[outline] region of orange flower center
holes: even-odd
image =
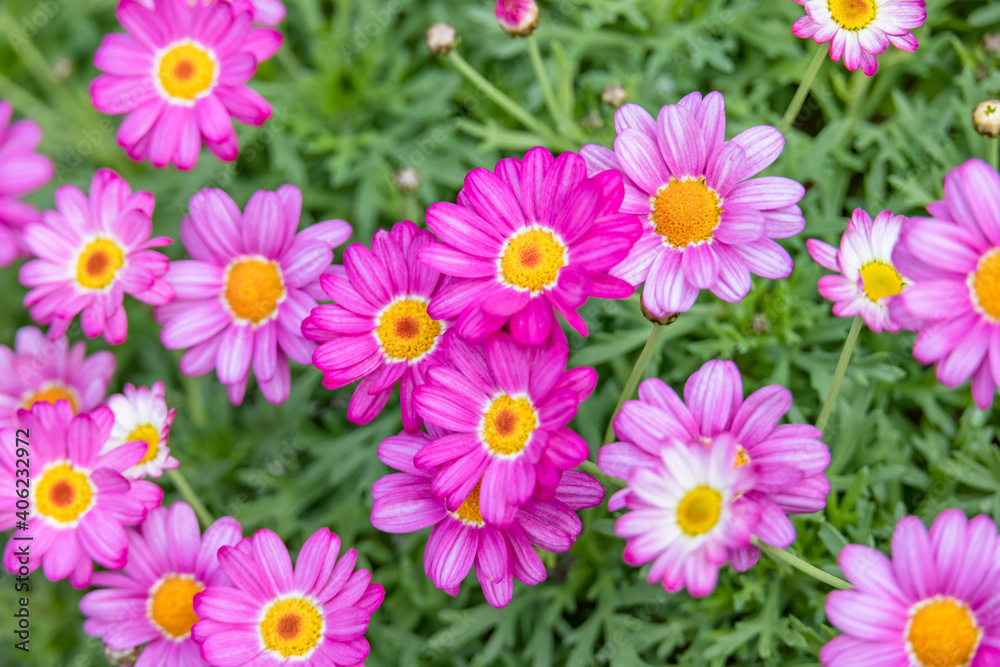
[[[315,604],[307,599],[298,597],[276,600],[268,609],[263,620],[260,624],[260,630],[266,649],[276,652],[283,657],[307,655],[316,647],[320,640],[324,625],[323,617]]]
[[[968,283],[972,300],[979,311],[985,314],[994,321],[1000,321],[1000,249],[994,248],[984,255],[980,260],[975,271],[969,274]]]
[[[483,437],[492,454],[511,455],[521,453],[537,424],[536,412],[528,398],[513,398],[504,394],[496,398],[491,404],[486,413],[483,428]]]
[[[500,270],[503,279],[507,284],[537,292],[554,284],[558,277],[559,270],[566,265],[566,254],[565,247],[556,237],[552,231],[537,226],[519,233],[508,240],[502,254],[500,261]]]
[[[86,474],[77,470],[68,463],[58,463],[44,471],[35,489],[35,507],[38,513],[61,523],[75,522],[91,505],[93,497],[93,490]]]
[[[829,0],[828,6],[834,21],[847,30],[859,30],[865,27],[875,18],[876,10],[874,0]]]
[[[721,201],[717,194],[707,186],[704,177],[678,179],[671,177],[670,181],[658,190],[653,200],[653,209],[649,218],[655,225],[655,231],[662,236],[671,246],[681,248],[689,245],[708,241],[713,238],[714,229],[720,224],[722,210]]]
[[[687,493],[678,505],[677,514],[678,524],[682,531],[689,536],[695,536],[709,532],[717,523],[721,512],[722,498],[721,494],[716,490],[706,486],[700,486]]]
[[[125,439],[125,442],[142,441],[148,443],[148,449],[142,460],[137,465],[151,461],[157,456],[160,439],[160,433],[152,424],[141,424],[131,431]]]
[[[399,299],[385,309],[379,318],[376,333],[386,356],[394,360],[405,359],[412,361],[420,357],[431,349],[442,329],[440,322],[431,318],[427,312],[427,303],[417,299]]]
[[[481,515],[479,502],[482,480],[481,478],[472,491],[456,511],[452,513],[452,516],[467,524],[482,526],[484,522]]]
[[[186,40],[168,48],[160,57],[155,69],[162,89],[167,95],[177,101],[190,103],[208,94],[215,85],[218,67],[215,55],[210,49]]]
[[[205,588],[189,574],[173,574],[165,577],[150,591],[147,615],[166,637],[172,639],[181,639],[189,636],[192,627],[199,619],[193,608],[193,597]]]
[[[865,293],[871,301],[876,302],[885,297],[898,295],[903,290],[903,279],[892,265],[878,261],[872,261],[861,267],[860,272]]]
[[[30,410],[33,405],[37,403],[42,402],[53,404],[60,400],[68,400],[75,415],[77,411],[77,403],[78,399],[75,390],[59,382],[54,382],[47,385],[42,389],[26,398],[23,404],[25,409]]]
[[[937,596],[918,603],[910,611],[911,616],[906,633],[907,647],[911,654],[922,667],[966,667],[974,656],[983,632],[967,605],[949,597]]]
[[[225,283],[226,283],[225,298],[231,310],[236,317],[257,324],[273,316],[280,302],[284,300],[286,292],[280,270],[276,262],[259,259],[242,259],[231,263],[227,269]]]
[[[124,254],[120,246],[115,242],[106,238],[98,238],[87,244],[78,258],[76,270],[77,281],[81,287],[89,289],[102,289],[108,286],[115,278],[119,269],[124,265]]]

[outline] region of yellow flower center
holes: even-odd
[[[977,305],[979,311],[984,313],[995,321],[1000,320],[1000,249],[994,248],[981,258],[975,271],[969,275],[968,285],[969,284],[973,303]]]
[[[682,248],[690,244],[695,244],[712,239],[715,228],[719,225],[722,211],[720,197],[707,186],[704,177],[679,179],[671,177],[670,181],[656,192],[653,202],[653,210],[650,215],[650,219],[655,225],[655,230],[672,246]]]
[[[59,382],[54,382],[25,399],[23,404],[25,409],[30,410],[33,405],[40,402],[44,402],[54,404],[60,400],[68,400],[72,408],[74,414],[76,414],[77,408],[77,396],[74,390]]]
[[[382,312],[376,332],[384,353],[388,357],[395,360],[406,359],[412,361],[420,357],[432,348],[442,328],[440,323],[428,316],[426,303],[417,299],[401,299],[393,303]]]
[[[936,597],[919,602],[912,610],[906,634],[908,649],[922,667],[964,667],[970,664],[982,635],[982,630],[966,605],[952,598]]]
[[[125,439],[125,442],[139,441],[143,441],[148,444],[148,448],[147,452],[139,464],[145,463],[152,460],[157,456],[160,439],[160,433],[152,424],[141,424],[131,431]]]
[[[521,453],[537,423],[535,411],[529,399],[525,398],[513,398],[505,394],[494,400],[487,411],[483,428],[483,437],[488,447],[493,454],[511,455]]]
[[[860,272],[865,293],[871,301],[878,302],[881,298],[898,295],[903,290],[903,282],[902,278],[892,265],[878,261],[872,261],[861,267]]]
[[[875,0],[829,0],[829,7],[833,20],[847,30],[859,30],[867,26],[875,17],[876,12],[875,5]]]
[[[119,245],[110,239],[98,238],[87,244],[77,260],[77,281],[82,287],[90,289],[102,289],[108,286],[114,279],[118,271],[124,265],[124,254]]]
[[[167,95],[174,99],[191,102],[206,95],[216,84],[217,64],[216,57],[212,51],[195,43],[183,42],[170,47],[160,58],[156,69],[160,84]]]
[[[159,581],[150,592],[147,616],[167,638],[180,639],[188,637],[192,627],[199,619],[193,608],[193,597],[205,588],[189,574],[170,574]]]
[[[281,273],[276,262],[258,259],[242,259],[230,264],[226,276],[225,298],[232,312],[239,318],[256,324],[271,317],[276,311],[278,304],[285,299],[286,293]]]
[[[38,513],[61,523],[75,522],[90,506],[93,496],[93,491],[86,474],[76,470],[68,463],[59,463],[44,471],[35,489],[35,507]]]
[[[464,523],[480,526],[484,525],[480,510],[479,502],[482,479],[481,478],[473,490],[460,506],[452,515]]]
[[[322,615],[313,603],[303,598],[290,598],[275,601],[270,607],[260,625],[260,629],[265,646],[269,650],[277,652],[283,657],[306,655],[319,643],[324,624]]]
[[[566,254],[564,246],[551,231],[536,227],[524,231],[510,238],[507,242],[500,261],[500,267],[502,278],[507,284],[537,292],[555,283],[560,269],[566,265]]]
[[[722,496],[718,491],[706,486],[700,486],[687,493],[681,501],[677,510],[677,520],[682,531],[689,536],[695,536],[709,532],[718,522],[721,510]]]
[[[750,463],[751,459],[746,449],[740,445],[737,445],[737,449],[735,461],[734,468],[738,468],[749,463]]]

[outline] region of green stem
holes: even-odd
[[[599,479],[605,486],[610,485],[616,485],[620,487],[624,487],[628,485],[625,481],[602,472],[595,463],[588,460],[580,464],[576,469],[587,473]]]
[[[198,497],[178,468],[165,471],[168,477],[180,493],[192,508],[205,528],[212,524],[214,520],[212,515]]]
[[[843,349],[828,393],[815,424],[816,428],[823,430],[831,413],[856,341],[862,325],[862,320],[860,316],[856,316],[854,320]]]
[[[845,114],[852,126],[857,121],[861,103],[871,84],[873,77],[868,76],[859,70],[853,75],[856,77],[851,96]]]
[[[533,34],[526,39],[527,46],[533,69],[541,87],[546,106],[550,115],[556,123],[560,130],[564,130],[565,120],[556,102],[555,96],[552,87],[545,69],[537,41]]]
[[[817,74],[824,61],[829,49],[827,44],[820,44],[807,70],[796,91],[790,104],[783,117],[778,129],[783,135],[787,133],[798,114]]]
[[[750,542],[774,559],[785,563],[818,580],[840,590],[847,590],[853,588],[851,584],[840,578],[829,574],[810,564],[786,550],[777,548],[763,543],[755,535]]]
[[[460,55],[457,50],[452,50],[446,57],[458,71],[482,92],[525,126],[533,131],[548,142],[555,143],[555,133],[539,121],[522,107],[487,80]]]
[[[614,411],[610,418],[603,442],[607,444],[614,440],[614,420],[621,409],[625,401],[630,399],[635,391],[641,376],[665,328],[665,325],[654,324],[652,331],[636,362],[620,396]]]
[[[1000,171],[1000,138],[994,137],[988,139],[988,150],[989,162],[994,170]]]

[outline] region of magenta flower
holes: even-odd
[[[628,479],[629,490],[625,503],[630,511],[617,519],[614,532],[628,541],[622,556],[626,563],[637,566],[652,562],[648,577],[649,584],[659,582],[670,593],[686,588],[692,596],[705,597],[714,590],[720,569],[732,554],[749,550],[751,536],[760,519],[760,508],[747,495],[754,487],[754,471],[748,466],[733,466],[738,454],[738,445],[730,433],[721,433],[705,443],[686,444],[669,436],[658,451],[658,460],[655,465],[636,467]]]
[[[546,347],[521,347],[507,334],[495,334],[486,345],[467,344],[456,338],[451,338],[451,366],[435,366],[427,372],[427,383],[415,389],[414,396],[417,412],[425,421],[454,433],[436,439],[415,455],[416,466],[426,469],[438,468],[431,485],[436,496],[446,498],[448,511],[456,511],[477,485],[482,484],[481,509],[485,522],[502,528],[511,525],[517,509],[535,494],[537,485],[544,497],[550,497],[559,480],[560,471],[579,465],[588,456],[588,444],[567,426],[596,384],[597,374],[591,367],[564,371],[569,351],[564,343]]]
[[[226,0],[232,5],[234,13],[239,13],[245,11],[250,13],[255,24],[266,26],[276,26],[284,20],[286,14],[286,10],[281,0]],[[155,0],[136,0],[148,9],[155,10]],[[272,45],[273,51],[257,61],[267,60],[280,45],[280,39]],[[193,7],[198,6],[198,0],[188,0],[188,4]],[[260,40],[259,33],[251,36]],[[207,0],[206,4],[213,1]]]
[[[490,606],[505,607],[512,599],[514,578],[531,586],[546,578],[545,568],[534,547],[553,552],[568,551],[582,531],[582,524],[574,510],[597,506],[604,498],[604,488],[589,475],[574,470],[563,473],[552,497],[548,499],[533,498],[519,508],[511,525],[505,528],[489,525],[481,514],[481,483],[477,483],[458,508],[449,511],[444,501],[434,496],[431,473],[414,465],[414,457],[434,440],[425,433],[403,434],[383,440],[379,447],[379,459],[401,472],[385,476],[373,485],[372,524],[378,529],[392,533],[406,533],[433,527],[424,552],[425,572],[437,587],[454,596],[472,566]]]
[[[812,38],[819,44],[830,42],[829,53],[833,61],[839,61],[843,55],[845,65],[850,72],[861,68],[865,75],[872,76],[877,70],[877,55],[883,53],[891,44],[905,51],[915,51],[919,45],[918,40],[909,31],[920,27],[926,19],[925,0],[794,0],[805,7],[806,15],[796,20],[792,28],[793,34],[804,39]]]
[[[221,160],[234,161],[238,153],[238,140],[231,119],[259,127],[273,114],[269,103],[246,85],[255,72],[260,58],[275,53],[283,37],[273,29],[251,28],[252,15],[225,2],[203,2],[190,6],[183,0],[153,0],[153,10],[133,0],[121,0],[116,13],[127,34],[107,34],[95,56],[95,66],[104,73],[92,82],[90,90],[95,108],[106,114],[128,114],[118,131],[118,142],[134,161],[149,159],[156,168],[173,162],[179,170],[191,169],[198,161],[202,141]]]
[[[867,546],[852,544],[842,548],[838,561],[845,575],[856,589],[829,593],[825,611],[831,623],[845,633],[826,644],[819,654],[824,667],[858,667],[864,665],[883,667],[992,667],[1000,664],[1000,541],[994,521],[983,514],[967,521],[961,510],[949,509],[938,516],[929,532],[917,517],[907,516],[898,521],[892,540],[892,559]]]
[[[19,256],[28,252],[21,237],[23,226],[40,219],[39,211],[29,204],[19,201],[21,197],[44,186],[53,178],[55,170],[50,159],[36,152],[42,138],[42,131],[36,122],[26,119],[11,123],[13,108],[7,100],[0,100],[0,266],[7,266]]]
[[[323,276],[321,282],[324,292],[335,304],[317,306],[302,326],[303,335],[321,344],[313,354],[313,363],[324,372],[324,386],[333,390],[361,379],[348,408],[348,418],[355,423],[368,423],[378,415],[387,403],[395,386],[399,383],[403,423],[410,433],[419,430],[422,422],[413,407],[413,389],[424,382],[426,369],[436,363],[442,363],[445,333],[453,322],[435,320],[428,315],[428,304],[446,283],[439,273],[417,261],[417,252],[435,238],[406,220],[395,225],[391,231],[378,230],[373,237],[371,250],[360,244],[352,244],[344,253],[344,275],[334,274]]]
[[[100,169],[93,178],[88,196],[71,184],[56,190],[55,200],[58,211],[44,211],[42,222],[29,224],[24,231],[24,239],[31,253],[38,257],[20,267],[20,283],[31,289],[23,300],[33,319],[42,324],[51,324],[49,335],[53,340],[62,336],[75,316],[80,313],[83,332],[92,338],[102,335],[109,344],[118,345],[127,338],[127,318],[123,303],[125,293],[151,305],[162,305],[174,300],[174,291],[163,279],[169,264],[166,255],[151,249],[171,244],[170,237],[152,237],[152,214],[155,203],[153,195],[142,190],[133,194],[127,182],[111,169]]]
[[[859,314],[871,330],[877,333],[883,331],[898,332],[905,322],[897,321],[890,312],[890,305],[910,283],[895,267],[891,256],[899,237],[904,218],[883,210],[873,221],[867,212],[859,208],[855,210],[842,237],[839,249],[817,239],[807,239],[807,248],[813,259],[822,266],[839,274],[823,276],[818,283],[820,295],[834,302],[833,313],[839,317],[853,317]]]
[[[157,382],[151,387],[137,387],[127,382],[122,393],[109,397],[107,404],[114,414],[114,425],[101,453],[107,453],[129,442],[142,441],[148,445],[148,449],[137,465],[122,474],[131,479],[141,479],[147,476],[154,478],[160,477],[164,470],[174,469],[179,466],[178,460],[171,456],[167,445],[171,426],[176,410],[167,407],[163,382]]]
[[[172,262],[167,278],[177,292],[176,302],[157,309],[156,316],[163,326],[161,340],[168,349],[190,348],[179,363],[183,373],[196,377],[216,368],[219,381],[227,385],[231,402],[239,405],[244,397],[251,368],[266,399],[276,404],[286,401],[291,386],[288,358],[309,365],[315,345],[302,335],[301,324],[323,295],[318,286],[319,277],[331,267],[333,248],[348,239],[352,228],[341,219],[317,223],[296,234],[302,208],[302,192],[294,185],[284,185],[276,192],[256,191],[243,212],[224,191],[205,188],[190,199],[190,216],[183,217],[180,236],[192,259]]]
[[[94,562],[109,569],[121,569],[126,563],[128,543],[125,527],[141,524],[148,511],[160,505],[163,490],[149,481],[128,481],[121,473],[135,465],[146,451],[146,443],[132,442],[106,455],[97,454],[110,433],[113,418],[107,408],[99,408],[90,415],[73,415],[69,401],[62,400],[53,405],[42,402],[18,414],[20,432],[12,428],[0,429],[0,439],[10,445],[0,449],[0,531],[17,529],[7,543],[3,556],[4,566],[12,573],[19,573],[22,565],[31,573],[41,565],[47,579],[55,581],[67,578],[75,588],[86,588],[90,583]],[[28,460],[30,490],[15,481],[24,478],[16,474],[18,458]],[[19,563],[17,550],[29,542],[31,556],[26,563]]]
[[[193,626],[192,635],[207,662],[220,667],[251,665],[258,667],[275,667],[292,664],[307,667],[360,665],[369,654],[369,645],[364,637],[371,615],[384,599],[383,586],[371,582],[371,572],[363,569],[354,571],[358,553],[352,548],[338,559],[340,539],[324,527],[313,534],[304,544],[293,567],[288,551],[278,536],[269,530],[260,530],[236,546],[226,546],[219,549],[218,557],[223,571],[233,582],[233,586],[211,585],[195,597],[194,610],[200,620]]]
[[[21,408],[30,410],[36,402],[54,403],[59,400],[68,400],[73,414],[86,413],[95,409],[103,402],[111,379],[115,372],[116,362],[114,355],[106,351],[98,351],[86,357],[86,343],[78,342],[71,346],[65,336],[52,341],[35,327],[23,327],[16,332],[14,350],[0,344],[0,429],[17,426],[17,413]]]
[[[696,92],[683,97],[678,104],[663,106],[657,120],[636,104],[623,104],[615,114],[616,137],[613,151],[596,144],[581,148],[591,174],[612,168],[624,174],[625,195],[620,211],[637,217],[644,230],[626,258],[610,272],[636,286],[646,282],[642,303],[658,318],[690,309],[701,289],[708,289],[725,301],[738,302],[750,292],[750,273],[773,279],[789,277],[794,266],[790,255],[772,239],[794,236],[804,229],[804,219],[797,204],[805,194],[801,184],[783,177],[750,178],[777,160],[785,144],[782,136],[773,126],[755,126],[725,142],[724,96],[715,91],[704,98]]]
[[[500,27],[512,37],[525,37],[530,35],[537,29],[539,22],[539,9],[535,0],[497,0],[495,7],[495,15]]]
[[[921,322],[913,350],[914,357],[923,364],[936,363],[937,379],[948,387],[955,387],[971,377],[972,395],[980,409],[987,409],[992,404],[996,388],[1000,382],[1000,229],[1000,176],[982,160],[972,159],[952,170],[946,177],[944,185],[945,199],[931,204],[927,208],[933,218],[910,218],[892,255],[895,266],[914,283],[900,295],[899,300],[909,315]]]
[[[219,567],[217,552],[220,547],[235,545],[242,539],[242,529],[235,519],[228,517],[219,518],[201,535],[197,519],[192,509],[184,502],[175,502],[171,508],[161,507],[151,511],[140,527],[128,530],[129,546],[128,561],[121,572],[96,572],[91,583],[101,587],[84,595],[80,602],[80,611],[86,618],[82,627],[87,634],[100,638],[112,649],[125,650],[145,644],[139,664],[179,667],[208,667],[191,637],[191,628],[198,619],[193,607],[193,597],[208,586],[229,585],[229,580]]]
[[[580,335],[587,335],[587,325],[577,311],[589,296],[613,299],[628,298],[634,288],[607,272],[625,256],[639,230],[630,217],[617,214],[622,195],[621,179],[614,171],[587,177],[584,161],[575,153],[564,153],[555,159],[542,147],[531,149],[521,161],[510,157],[499,162],[493,173],[479,167],[467,175],[457,204],[436,203],[427,210],[427,224],[443,241],[427,244],[418,255],[428,267],[459,279],[436,295],[429,308],[431,317],[441,320],[458,318],[456,333],[468,340],[481,341],[508,323],[515,340],[524,345],[541,345],[555,325],[554,312],[559,312]]]
[[[775,425],[792,405],[792,393],[780,384],[763,387],[744,399],[740,371],[732,361],[708,361],[686,381],[683,402],[673,390],[659,379],[647,379],[639,386],[639,400],[627,401],[615,419],[615,432],[621,441],[601,448],[598,457],[599,467],[607,474],[630,481],[639,469],[654,470],[661,464],[664,449],[674,446],[675,441],[699,448],[724,434],[731,436],[736,451],[729,463],[737,468],[746,468],[754,473],[746,482],[743,499],[760,516],[749,529],[765,543],[784,549],[795,540],[795,530],[786,514],[815,512],[824,509],[830,486],[824,472],[830,461],[830,455],[818,429],[806,424]],[[735,568],[742,571],[754,566],[760,554],[758,547],[743,545],[731,548],[729,556]],[[632,494],[631,481],[628,487],[616,493],[609,501],[609,510],[620,509]]]

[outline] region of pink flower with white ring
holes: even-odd
[[[93,177],[88,196],[73,185],[61,186],[54,197],[58,211],[44,211],[42,222],[30,224],[25,230],[24,237],[29,249],[37,258],[22,266],[19,273],[20,282],[31,289],[23,300],[33,319],[42,324],[51,324],[49,335],[54,339],[64,335],[75,315],[80,314],[83,333],[92,338],[102,335],[109,344],[118,345],[127,338],[127,318],[123,303],[125,293],[151,305],[162,305],[174,300],[174,291],[164,279],[169,263],[167,256],[151,249],[171,244],[170,237],[152,237],[152,214],[155,203],[153,194],[143,191],[133,193],[127,182],[111,169],[101,169]]]
[[[889,307],[910,283],[895,267],[892,261],[892,255],[905,218],[886,211],[879,213],[874,220],[861,208],[855,210],[837,248],[817,239],[807,239],[807,249],[813,259],[822,266],[839,274],[823,276],[818,283],[820,295],[834,302],[833,314],[839,317],[853,317],[859,314],[871,330],[877,333],[884,331],[897,332],[905,324],[893,317]]]
[[[568,552],[584,527],[574,511],[598,505],[604,498],[604,487],[590,476],[578,471],[565,471],[550,499],[533,498],[519,508],[511,525],[506,528],[488,525],[481,513],[481,483],[475,486],[458,508],[449,511],[444,500],[434,496],[431,479],[433,472],[414,466],[414,456],[434,439],[425,433],[401,434],[382,441],[378,448],[379,459],[401,472],[385,476],[373,485],[372,524],[378,529],[392,533],[406,533],[433,527],[424,551],[425,572],[435,586],[454,596],[473,566],[488,603],[497,608],[506,606],[512,599],[514,578],[530,586],[546,579],[546,570],[534,547],[551,552]]]
[[[122,474],[129,479],[159,478],[165,470],[174,469],[179,466],[178,460],[171,456],[168,446],[170,427],[175,415],[175,409],[167,407],[163,382],[155,382],[152,387],[136,387],[130,383],[126,384],[122,393],[109,397],[107,404],[114,414],[114,425],[101,453],[106,453],[129,442],[144,441],[149,447],[143,458],[132,468]]]
[[[633,287],[607,272],[626,256],[639,229],[632,217],[618,213],[622,195],[621,176],[611,170],[588,178],[583,158],[574,153],[563,153],[556,159],[543,147],[528,150],[523,160],[510,158],[499,161],[493,172],[480,168],[468,173],[456,204],[439,202],[427,209],[427,224],[442,240],[422,247],[418,257],[426,265],[456,279],[433,298],[428,314],[435,319],[458,318],[456,332],[467,340],[482,341],[508,323],[515,340],[524,345],[541,345],[557,325],[556,311],[580,334],[587,335],[587,324],[577,311],[589,297],[620,299],[630,297]]]
[[[412,398],[414,389],[424,382],[426,369],[441,362],[446,352],[445,335],[454,322],[435,320],[428,315],[428,304],[449,280],[417,260],[417,252],[435,239],[431,233],[406,220],[374,234],[371,250],[360,244],[353,244],[344,251],[343,275],[330,274],[321,277],[321,287],[334,304],[319,305],[302,324],[303,335],[320,344],[313,355],[313,362],[324,374],[323,386],[333,390],[361,379],[352,397],[347,414],[352,423],[367,424],[382,411],[398,382],[404,427],[411,432],[418,431],[422,423],[414,408]]]
[[[273,113],[270,104],[246,85],[257,69],[260,57],[277,50],[282,38],[275,30],[251,27],[251,13],[235,9],[227,2],[198,3],[192,7],[184,0],[155,0],[152,10],[133,0],[121,0],[116,15],[129,34],[107,34],[95,55],[95,66],[104,73],[92,82],[90,90],[95,108],[106,114],[128,114],[118,130],[118,141],[130,157],[138,161],[148,159],[157,168],[173,162],[178,169],[189,170],[197,163],[203,141],[220,160],[234,161],[238,153],[238,139],[232,124],[232,118],[251,125],[261,126]]]
[[[803,38],[811,38],[820,44],[830,42],[829,52],[832,61],[839,61],[843,57],[846,68],[851,71],[861,68],[865,75],[872,76],[877,70],[877,55],[882,53],[891,45],[906,51],[915,51],[920,44],[910,31],[922,26],[926,18],[925,0],[794,0],[805,7],[807,15],[796,20],[792,28],[793,35]]]
[[[738,302],[750,292],[751,273],[773,279],[789,277],[793,268],[792,258],[774,239],[794,236],[804,228],[804,219],[797,204],[806,192],[801,184],[784,177],[750,178],[776,161],[784,146],[783,136],[772,126],[753,127],[725,142],[724,96],[714,91],[703,98],[695,91],[674,104],[662,107],[656,120],[637,104],[625,104],[616,111],[614,151],[592,143],[580,149],[592,175],[611,168],[624,174],[625,197],[619,210],[634,217],[642,224],[642,233],[628,254],[609,274],[637,286],[645,283],[642,300],[649,313],[661,318],[691,309],[701,289],[709,289],[722,300]]]
[[[11,428],[0,431],[0,438],[11,445],[0,450],[0,532],[20,526],[6,545],[3,556],[4,567],[15,574],[23,564],[33,573],[40,565],[49,580],[56,581],[67,578],[76,589],[89,586],[95,563],[112,570],[121,569],[126,563],[128,543],[125,527],[141,524],[150,510],[160,505],[163,493],[157,485],[147,481],[129,481],[121,475],[141,459],[147,448],[145,443],[133,442],[101,456],[99,452],[111,429],[113,417],[109,408],[99,408],[90,414],[73,415],[69,401],[61,400],[54,404],[40,403],[18,414],[20,433]],[[28,459],[30,486],[27,500],[18,496],[15,481],[24,478],[16,474],[18,459]],[[32,557],[27,564],[17,562],[16,549],[30,539]],[[19,455],[17,446],[26,441],[27,454]]]
[[[49,158],[36,152],[42,138],[42,131],[36,121],[25,119],[11,123],[13,108],[10,102],[0,99],[0,266],[7,266],[19,256],[29,254],[22,238],[22,231],[25,225],[40,219],[40,213],[35,207],[20,200],[25,195],[42,187],[51,180],[55,172],[54,165]]]
[[[167,349],[188,349],[179,365],[186,375],[199,376],[215,368],[220,382],[227,385],[231,402],[241,404],[252,369],[265,398],[274,404],[285,402],[291,386],[289,359],[310,365],[315,344],[304,337],[300,326],[323,295],[319,287],[320,276],[332,270],[333,250],[351,235],[351,226],[343,220],[321,221],[297,233],[302,207],[302,192],[293,185],[283,185],[276,192],[258,191],[251,198],[244,213],[224,191],[209,188],[195,194],[190,201],[190,214],[181,221],[181,239],[192,259],[172,262],[167,278],[178,294],[175,302],[157,309],[156,317],[163,326],[160,338]]]

